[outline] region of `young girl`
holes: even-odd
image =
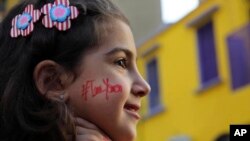
[[[0,141],[102,141],[106,140],[121,141],[133,141],[136,136],[136,125],[140,117],[138,111],[140,108],[141,98],[149,93],[150,87],[141,76],[137,70],[136,61],[136,49],[127,18],[122,13],[113,3],[108,0],[34,0],[23,2],[10,11],[1,24],[0,31],[0,93],[1,97],[0,116]]]

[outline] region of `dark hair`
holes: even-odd
[[[5,18],[0,25],[0,102],[0,141],[6,141],[13,140],[17,141],[21,140],[30,141],[38,140],[55,141],[62,141],[66,140],[66,134],[69,130],[74,133],[74,125],[70,118],[71,114],[67,112],[67,106],[62,102],[51,101],[40,95],[34,83],[33,76],[33,72],[36,65],[43,60],[52,60],[63,66],[64,69],[71,72],[75,72],[77,65],[85,50],[92,48],[101,44],[107,32],[112,24],[112,20],[117,19],[123,21],[129,25],[128,21],[121,11],[111,2],[108,0],[70,0],[70,4],[76,6],[80,13],[78,17],[71,21],[71,28],[66,31],[59,31],[55,28],[50,29],[43,27],[41,20],[43,16],[34,25],[34,31],[27,37],[10,38],[11,23],[12,19],[17,15],[22,13],[25,7],[29,4],[33,4],[35,9],[41,9],[42,6],[48,3],[52,3],[55,1],[49,0],[31,0],[27,1],[24,1],[13,8]],[[61,123],[65,124],[63,128]]]

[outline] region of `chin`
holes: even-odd
[[[131,137],[125,136],[127,137],[122,136],[124,137],[118,137],[117,139],[113,139],[113,140],[118,141],[134,141],[135,139],[135,137]]]
[[[137,135],[136,128],[133,128],[131,131],[131,128],[129,132],[128,130],[125,134],[125,132],[121,132],[117,135],[115,135],[117,136],[113,138],[113,140],[118,141],[134,141],[135,140]]]

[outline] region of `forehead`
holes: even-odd
[[[102,44],[100,48],[98,48],[104,51],[109,51],[115,48],[122,48],[123,51],[125,51],[125,53],[129,53],[133,56],[136,57],[137,54],[134,40],[132,32],[130,28],[127,24],[120,20],[113,20],[113,21],[112,25],[108,26],[106,32],[107,30],[107,34],[102,40]]]

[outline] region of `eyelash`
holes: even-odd
[[[114,63],[125,69],[127,68],[127,59],[126,58],[122,58],[118,60]]]

